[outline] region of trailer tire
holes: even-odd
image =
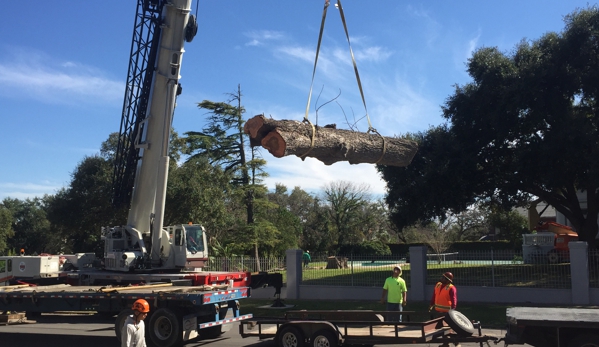
[[[281,329],[277,335],[277,347],[303,347],[304,345],[305,338],[303,334],[300,330],[295,327],[291,326],[286,326]]]
[[[146,333],[153,345],[157,346],[166,347],[177,346],[182,343],[183,335],[181,324],[182,317],[172,310],[167,308],[160,308],[153,313],[149,321],[149,325],[146,326]]]
[[[332,332],[328,330],[322,329],[313,334],[310,340],[311,347],[338,347],[338,337]]]
[[[126,309],[120,312],[119,312],[115,321],[115,331],[116,337],[119,342],[121,341],[121,332],[127,317],[133,314],[133,311],[130,309]]]
[[[599,347],[599,335],[593,334],[586,334],[575,337],[568,345],[568,347]]]
[[[449,310],[445,316],[445,321],[459,336],[463,336],[467,337],[472,335],[476,331],[472,323],[466,316],[459,312],[455,310]]]

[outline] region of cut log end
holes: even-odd
[[[274,157],[280,158],[284,156],[286,148],[285,141],[277,131],[271,131],[263,138],[261,142],[261,146],[269,151]]]
[[[250,119],[245,123],[244,128],[244,132],[250,135],[250,138],[253,139],[259,137],[259,133],[264,123],[264,117],[263,115],[259,115]]]

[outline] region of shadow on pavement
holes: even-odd
[[[61,335],[58,331],[57,334],[34,334],[0,333],[0,339],[2,347],[13,347],[36,346],[65,346],[77,344],[78,345],[83,345],[87,347],[98,347],[115,346],[119,344],[115,337],[111,336],[95,336],[73,335]]]
[[[34,320],[39,323],[58,323],[81,324],[90,324],[94,323],[107,324],[114,324],[115,321],[115,317],[96,314],[95,315],[73,314],[43,314],[40,316],[35,316],[31,318],[29,316],[26,318]]]

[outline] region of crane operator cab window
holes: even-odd
[[[12,271],[12,260],[10,259],[1,259],[0,262],[0,286],[9,284],[10,276],[11,278],[10,274]]]
[[[186,231],[187,241],[187,250],[194,254],[198,252],[203,252],[204,250],[203,233],[202,226],[185,226]]]

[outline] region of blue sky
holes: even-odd
[[[136,5],[134,0],[77,1],[73,0],[38,1],[25,6],[17,0],[3,3],[3,19],[0,23],[0,199],[7,197],[23,199],[53,193],[70,182],[70,175],[84,157],[98,153],[101,142],[119,128]],[[563,30],[563,16],[590,3],[585,0],[424,1],[402,0],[343,0],[343,6],[372,124],[385,137],[426,130],[442,122],[440,107],[453,91],[453,85],[470,82],[464,66],[475,48],[496,46],[508,53],[522,39],[537,39],[545,32]],[[186,44],[181,69],[183,92],[179,97],[173,126],[180,134],[202,128],[205,115],[195,104],[203,100],[222,101],[241,84],[247,118],[263,113],[276,119],[302,120],[309,92],[316,46],[324,1],[228,1],[205,0],[192,2],[193,12],[198,14],[199,30],[193,42]],[[334,6],[330,6],[315,80],[310,117],[315,122],[315,107],[341,93],[337,101],[319,110],[318,125],[336,123],[338,128],[348,129],[345,117],[361,119],[364,112],[339,14]],[[265,183],[272,189],[276,182],[317,193],[327,182],[342,180],[369,185],[373,195],[384,194],[385,186],[372,165],[338,163],[328,166],[309,158],[303,162],[297,157],[274,158],[263,150],[270,176]],[[362,120],[356,125],[360,131],[368,130],[366,120]]]

